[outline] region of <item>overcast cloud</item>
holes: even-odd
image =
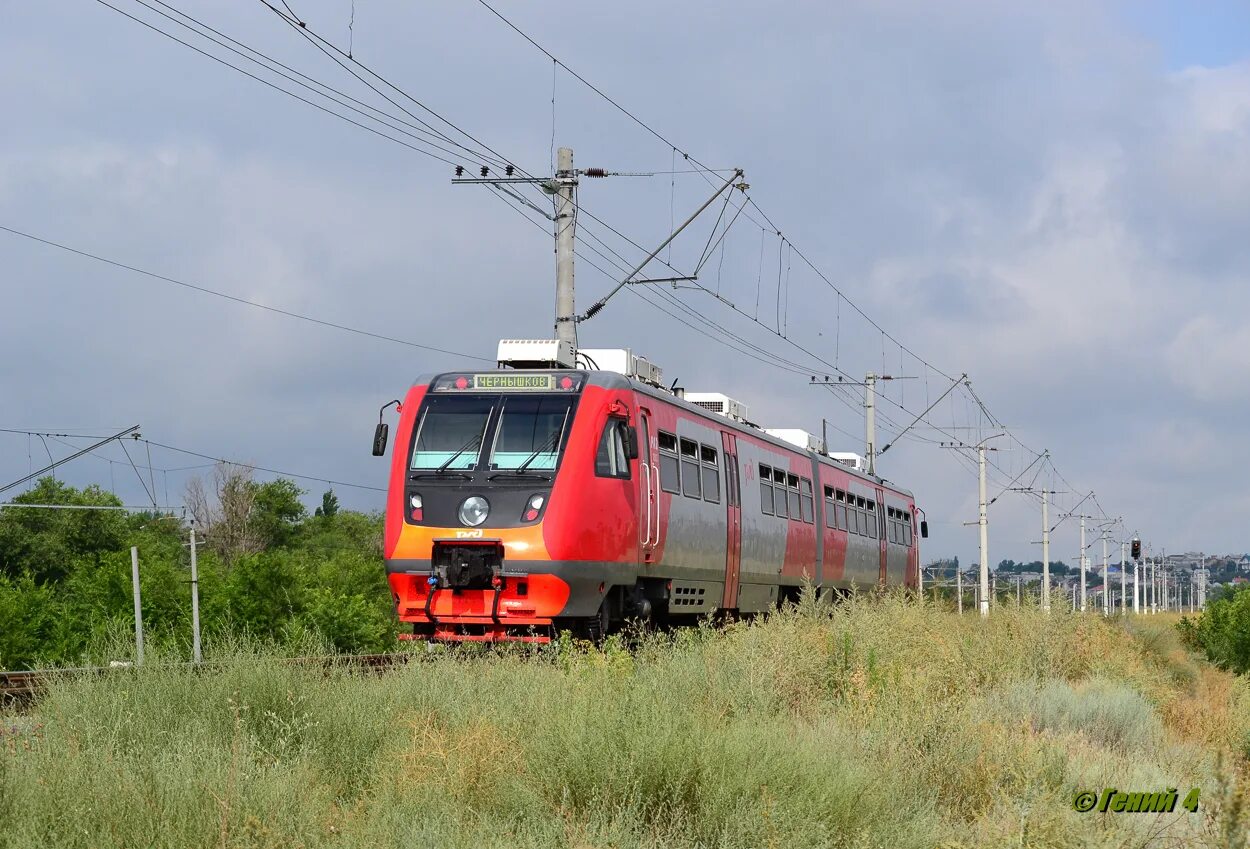
[[[561,6],[503,1],[498,8],[598,86],[709,166],[743,166],[754,197],[793,243],[885,329],[940,370],[969,374],[980,398],[1031,448],[1049,449],[1062,476],[1160,549],[1246,550],[1245,424],[1250,411],[1250,238],[1250,18],[1232,4],[1132,3],[859,2],[740,5],[643,3]],[[450,168],[280,95],[91,1],[0,5],[0,223],[202,286],[379,333],[492,359],[498,337],[549,336],[554,272],[550,238],[483,189],[450,185]],[[105,432],[138,422],[154,441],[329,479],[384,486],[385,464],[367,455],[376,410],[420,373],[465,365],[463,359],[324,329],[185,290],[0,233],[5,300],[0,315],[0,427]],[[553,64],[473,1],[403,4],[356,0],[354,55],[529,171],[547,171],[553,142]],[[771,327],[854,375],[870,369],[918,376],[887,386],[887,397],[917,412],[944,389],[940,378],[872,330],[793,256],[778,309],[777,241],[744,216],[701,275],[702,283]],[[761,424],[861,433],[863,417],[797,374],[776,370],[704,337],[626,293],[580,330],[586,347],[632,346],[692,390],[721,390],[748,403]],[[954,451],[906,439],[881,460],[880,472],[914,491],[934,530],[923,555],[976,559],[976,482]],[[625,171],[669,171],[673,152],[561,71],[555,75],[555,144],[574,147],[578,165]],[[649,248],[710,193],[698,175],[583,181],[583,207]],[[258,2],[179,2],[178,7],[308,74],[364,97],[368,94]],[[1038,503],[1009,493],[991,508],[991,561],[1037,557]],[[670,293],[739,336],[804,365],[813,359],[705,294]],[[86,458],[63,470],[67,481],[111,485],[131,504],[146,498],[129,466]],[[350,0],[291,2],[319,34],[347,46]],[[0,433],[0,479],[7,483],[48,457],[39,441]],[[154,449],[158,491],[177,504],[195,458]],[[712,219],[673,248],[672,264],[688,269],[698,257]],[[580,262],[577,300],[584,308],[612,281]],[[947,427],[984,424],[963,401],[938,408],[933,422]],[[999,453],[996,491],[1033,458],[1018,450]],[[1052,557],[1072,560],[1077,534],[1072,522],[1055,534]],[[336,488],[350,507],[379,508],[379,492]],[[583,217],[581,243],[597,232],[633,261],[642,255]],[[130,0],[109,0],[129,13],[176,29]],[[312,504],[326,485],[303,480]],[[909,418],[886,401],[887,423]],[[836,448],[863,448],[838,435]]]

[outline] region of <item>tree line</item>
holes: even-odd
[[[133,631],[130,547],[138,546],[146,643],[190,657],[191,624],[189,530],[193,521],[200,541],[197,560],[203,643],[243,636],[267,643],[305,645],[312,639],[344,652],[369,653],[394,648],[398,627],[382,565],[382,515],[342,510],[332,489],[310,515],[301,498],[306,494],[291,480],[256,481],[248,467],[221,464],[205,479],[195,478],[187,488],[187,516],[105,509],[56,509],[11,507],[0,510],[0,670],[107,662],[118,648]],[[120,499],[94,485],[79,489],[48,476],[12,503],[101,508],[120,508]]]

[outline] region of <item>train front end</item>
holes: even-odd
[[[585,598],[597,608],[603,581],[598,569],[578,568],[553,551],[553,537],[568,537],[579,498],[575,458],[595,452],[592,424],[583,425],[578,411],[586,405],[587,373],[573,370],[444,373],[412,388],[402,406],[393,452],[386,518],[385,554],[388,579],[400,620],[411,626],[402,639],[461,641],[548,641],[561,617],[582,613],[570,599]],[[602,407],[601,397],[589,406]],[[604,391],[591,387],[591,396]]]

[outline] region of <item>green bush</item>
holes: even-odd
[[[1178,626],[1186,643],[1200,648],[1210,660],[1223,668],[1242,673],[1250,672],[1250,587],[1242,587],[1223,594],[1209,602],[1197,620],[1183,618]]]

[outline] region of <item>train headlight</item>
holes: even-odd
[[[421,521],[423,518],[423,502],[422,497],[418,494],[412,493],[409,500],[410,518],[414,521]]]
[[[489,515],[489,503],[485,498],[478,496],[471,496],[461,503],[458,513],[460,521],[467,526],[475,527],[483,523]]]

